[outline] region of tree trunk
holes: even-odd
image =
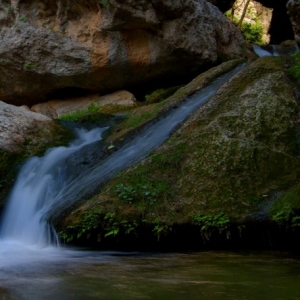
[[[242,23],[246,14],[247,9],[251,0],[247,0],[245,5],[240,19],[237,27],[240,29],[241,29]]]

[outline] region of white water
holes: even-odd
[[[253,49],[256,54],[260,57],[269,56],[273,56],[271,55],[273,54],[268,51],[263,49],[259,46],[257,45],[253,45]]]
[[[240,66],[217,80],[209,86],[189,98],[181,105],[175,108],[167,115],[147,128],[130,142],[103,161],[88,169],[78,171],[68,170],[66,160],[81,149],[89,144],[101,139],[101,134],[107,128],[94,129],[90,131],[81,130],[77,131],[78,137],[69,147],[61,147],[50,149],[43,158],[34,157],[28,160],[22,169],[8,201],[8,205],[0,227],[0,267],[5,268],[17,265],[33,266],[33,262],[54,262],[63,261],[75,254],[67,251],[60,251],[58,237],[49,220],[58,216],[66,208],[109,180],[119,171],[139,161],[151,151],[163,143],[176,128],[181,123],[197,108],[207,101],[218,89],[244,66]]]
[[[8,204],[2,222],[0,234],[0,255],[4,252],[9,253],[11,248],[9,245],[19,245],[18,247],[42,248],[52,246],[59,246],[58,238],[53,228],[43,217],[49,208],[57,202],[68,187],[66,175],[67,167],[64,160],[75,152],[87,145],[101,139],[101,134],[107,128],[98,128],[89,131],[82,129],[77,129],[76,134],[78,138],[67,147],[59,147],[51,149],[42,157],[33,157],[28,160],[21,170],[15,185],[8,200]]]

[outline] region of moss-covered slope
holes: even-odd
[[[105,186],[97,196],[82,205],[70,215],[66,216],[60,225],[62,229],[61,235],[68,240],[90,237],[102,242],[103,238],[144,234],[147,232],[158,237],[171,231],[175,224],[192,224],[198,226],[205,234],[213,229],[226,232],[232,224],[242,225],[246,223],[269,218],[269,210],[278,192],[285,191],[298,182],[300,162],[298,156],[295,125],[298,121],[298,108],[285,74],[282,59],[267,57],[255,61],[227,83],[202,107],[162,146],[141,162],[118,175]]]

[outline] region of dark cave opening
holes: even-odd
[[[291,22],[288,14],[286,5],[288,0],[255,0],[260,3],[265,7],[273,9],[271,22],[270,27],[268,32],[270,35],[270,44],[279,44],[286,40],[294,40],[294,34]],[[235,1],[233,0],[208,0],[212,3],[218,7],[223,13],[229,10],[233,5]]]
[[[292,26],[287,10],[286,6],[287,0],[280,0],[274,1],[266,0],[268,1],[263,0],[258,1],[267,7],[273,8],[272,18],[269,30],[270,38],[270,44],[279,44],[284,41],[287,40],[293,40],[294,38],[294,34]],[[270,6],[267,6],[268,2],[269,2]]]

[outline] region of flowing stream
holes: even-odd
[[[99,141],[106,128],[98,128],[90,130],[77,129],[77,138],[69,146],[49,149],[43,157],[34,157],[28,160],[21,170],[10,196],[0,228],[0,299],[160,299],[196,299],[200,295],[205,299],[261,299],[261,297],[240,297],[246,287],[251,291],[255,285],[261,291],[265,281],[257,281],[252,268],[241,284],[239,278],[234,279],[238,270],[232,261],[232,255],[225,256],[224,261],[228,258],[232,265],[228,268],[218,264],[212,259],[215,254],[195,254],[191,255],[175,254],[143,254],[135,253],[129,254],[82,251],[61,247],[56,233],[51,224],[51,220],[58,217],[61,212],[78,200],[96,190],[119,171],[141,160],[151,151],[161,145],[192,112],[204,103],[227,81],[244,66],[240,66],[189,98],[161,119],[146,128],[134,139],[105,159],[88,168],[70,168],[68,162],[72,156],[85,152],[88,147]],[[290,267],[292,276],[295,268],[299,268],[298,260],[293,258],[293,262],[288,266],[286,261],[275,270],[279,274],[287,272]],[[280,298],[278,293],[273,297],[266,297],[262,299],[298,299],[299,291],[290,291],[292,297]],[[243,262],[242,269],[249,264],[247,256],[238,257]],[[265,270],[258,268],[269,276],[268,264]],[[259,254],[254,260],[261,261]],[[292,287],[296,284],[291,280]],[[271,264],[271,270],[276,267]],[[229,275],[229,281],[224,279]],[[278,259],[272,259],[278,263]],[[274,288],[278,284],[274,282]]]

